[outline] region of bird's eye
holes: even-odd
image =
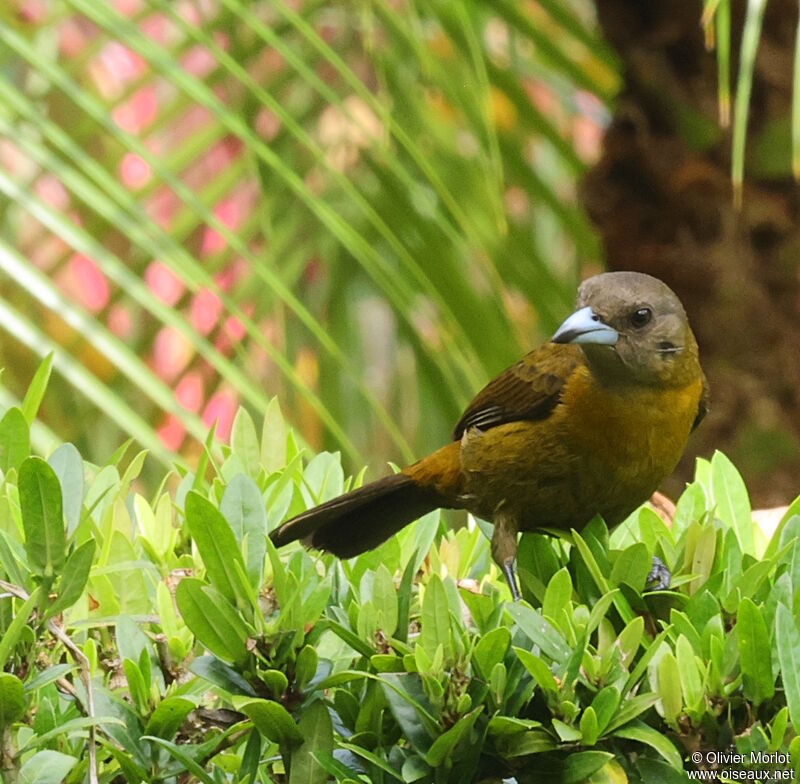
[[[631,324],[636,328],[641,328],[647,325],[652,320],[652,310],[648,307],[642,307],[633,312],[630,317]]]

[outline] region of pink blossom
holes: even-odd
[[[209,428],[216,421],[216,435],[224,441],[229,438],[231,428],[237,405],[237,398],[233,391],[224,389],[215,393],[210,399],[203,412],[202,417],[204,424]]]
[[[120,176],[122,181],[125,186],[131,189],[136,190],[144,186],[149,180],[151,176],[151,167],[144,159],[132,152],[128,152],[123,157],[120,163]]]
[[[234,198],[227,198],[217,204],[214,209],[214,213],[216,217],[223,225],[229,229],[234,229],[241,218],[239,205]],[[209,255],[221,252],[226,246],[226,241],[217,231],[207,226],[204,230],[201,246],[201,254],[205,255]]]
[[[124,305],[118,304],[113,304],[109,311],[108,318],[108,325],[113,334],[122,339],[127,339],[132,334],[133,328],[132,320],[130,312]]]
[[[69,260],[59,276],[59,281],[64,292],[77,301],[90,312],[94,314],[106,307],[110,298],[110,289],[107,279],[93,260],[82,254],[76,253]]]
[[[114,0],[114,5],[117,11],[123,16],[132,17],[140,11],[142,7],[142,0]]]
[[[146,268],[144,274],[144,280],[152,291],[161,301],[170,306],[177,303],[185,291],[185,285],[178,275],[166,265],[159,261],[153,261]]]
[[[195,371],[188,371],[180,380],[175,390],[175,396],[182,407],[194,413],[198,412],[202,406],[204,394],[204,387],[203,380],[199,372]]]
[[[66,209],[70,202],[70,197],[68,192],[59,180],[54,176],[50,174],[45,174],[36,181],[35,188],[35,192],[43,202],[57,211],[62,212]]]
[[[213,70],[217,63],[216,58],[209,52],[207,48],[199,45],[194,45],[180,58],[180,62],[183,69],[194,76],[201,78],[207,75]]]
[[[271,110],[266,107],[262,106],[257,113],[255,120],[255,127],[256,131],[261,137],[267,141],[271,141],[276,136],[280,129],[281,123],[277,116]]]
[[[218,323],[223,309],[223,304],[218,295],[208,289],[203,289],[193,296],[190,308],[190,321],[193,327],[202,335],[208,335],[211,331]]]
[[[133,134],[139,134],[149,126],[157,116],[158,108],[158,103],[154,86],[150,85],[145,85],[134,93],[127,101],[116,106],[112,111],[112,117],[115,123],[123,130]]]
[[[194,352],[190,343],[182,334],[172,327],[166,326],[160,329],[155,338],[153,348],[153,359],[154,369],[157,375],[166,381],[171,381],[177,377],[189,362]]]
[[[106,43],[101,50],[91,68],[93,74],[97,84],[105,98],[112,99],[120,95],[125,86],[141,75],[146,71],[147,66],[142,57],[118,41],[113,40]]]
[[[75,19],[67,19],[59,27],[59,48],[62,55],[67,58],[76,57],[84,50],[87,42],[87,33]]]
[[[171,414],[165,416],[164,422],[160,425],[157,431],[159,438],[166,448],[172,451],[177,451],[180,447],[185,436],[185,427],[178,418]]]
[[[155,42],[165,46],[169,45],[175,38],[176,29],[174,24],[163,14],[157,13],[153,13],[145,19],[141,21],[140,26],[142,33]]]

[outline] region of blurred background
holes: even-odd
[[[54,370],[36,438],[44,452],[56,439],[73,441],[87,458],[103,462],[129,436],[163,463],[195,464],[211,423],[225,442],[238,405],[259,417],[273,395],[311,449],[340,449],[351,473],[368,463],[373,477],[444,443],[463,406],[487,380],[551,333],[571,308],[578,281],[605,268],[645,270],[666,280],[686,303],[712,386],[712,410],[666,490],[674,496],[691,474],[694,456],[723,448],[744,473],[756,505],[784,503],[800,489],[799,195],[791,173],[800,135],[792,124],[797,4],[775,0],[766,8],[723,0],[701,3],[555,0],[321,2],[317,0],[6,0],[0,8],[0,361],[0,408],[19,400],[42,356],[54,350]]]

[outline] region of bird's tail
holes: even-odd
[[[422,486],[405,473],[398,473],[378,480],[313,508],[286,522],[269,535],[276,547],[301,539],[305,545],[330,552],[342,558],[348,558],[376,547],[409,523],[443,504],[443,499],[434,489]]]

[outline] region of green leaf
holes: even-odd
[[[375,572],[372,583],[371,599],[376,611],[378,627],[388,636],[393,636],[398,625],[398,605],[397,594],[391,574],[384,564],[381,564]]]
[[[648,745],[660,754],[670,766],[679,771],[683,771],[683,763],[681,755],[666,735],[641,721],[637,721],[615,730],[612,735]]]
[[[544,660],[527,650],[518,647],[514,647],[515,653],[524,666],[533,677],[541,689],[554,696],[558,695],[559,688],[554,676]]]
[[[36,418],[37,413],[46,390],[51,371],[53,356],[53,352],[49,352],[44,358],[37,368],[25,394],[21,407],[22,412],[28,424],[32,425]]]
[[[364,782],[364,778],[359,778],[359,773],[345,765],[336,758],[328,751],[312,751],[311,753],[314,758],[323,769],[338,782],[342,782],[348,784],[359,784],[359,782]]]
[[[578,728],[556,718],[552,718],[551,721],[553,728],[559,737],[562,743],[575,743],[581,740],[581,734]]]
[[[701,525],[697,523],[690,526],[687,531],[685,548],[684,569],[691,574],[697,575],[687,586],[690,595],[694,594],[705,584],[709,577],[713,566],[717,540],[717,532],[712,525]]]
[[[740,663],[743,681],[743,689],[745,697],[753,702],[756,707],[774,695],[774,679],[771,666],[769,633],[762,613],[749,598],[744,598],[738,607],[736,628]]]
[[[428,701],[422,689],[420,678],[415,674],[404,674],[384,673],[378,679],[381,683],[383,694],[386,698],[392,714],[411,745],[423,757],[432,744],[432,738],[438,736],[441,729],[423,703]]]
[[[54,740],[60,738],[67,738],[77,731],[100,725],[113,725],[120,726],[124,723],[119,719],[105,716],[97,717],[80,717],[62,722],[45,733],[32,735],[26,744],[19,750],[27,752],[38,747],[49,744]]]
[[[683,695],[683,700],[688,710],[702,713],[704,694],[702,678],[696,661],[693,647],[687,638],[681,634],[678,638],[676,645],[676,659],[680,675],[680,682]]]
[[[16,609],[16,613],[13,620],[0,638],[0,670],[4,667],[10,655],[16,646],[20,639],[24,629],[27,627],[30,615],[38,603],[41,590],[41,585],[33,591],[29,597],[21,606]]]
[[[741,476],[728,458],[722,452],[716,451],[712,458],[711,466],[712,490],[717,517],[735,531],[742,553],[755,555],[751,509],[747,489]]]
[[[45,577],[52,577],[63,567],[66,556],[66,540],[62,509],[62,497],[60,485],[52,468],[43,459],[36,457],[29,457],[21,464],[18,481],[20,501],[25,539],[25,548],[31,568],[38,574]]]
[[[84,489],[84,470],[83,461],[76,447],[70,443],[63,443],[50,456],[47,462],[53,469],[58,478],[61,489],[63,510],[68,536],[76,529],[80,521]]]
[[[247,630],[237,611],[218,591],[194,578],[183,578],[176,589],[176,603],[185,623],[202,644],[211,652],[228,662],[240,663],[246,660],[248,655],[246,647]]]
[[[262,699],[234,698],[234,707],[250,718],[256,728],[266,738],[276,743],[283,749],[287,749],[301,746],[304,741],[304,737],[294,720],[285,708],[277,702]]]
[[[204,563],[209,581],[228,601],[235,604],[247,600],[247,589],[240,584],[240,578],[233,564],[238,561],[243,573],[245,565],[232,529],[220,512],[210,501],[194,491],[189,491],[186,500],[186,520],[189,532],[196,544]]]
[[[637,616],[628,623],[620,633],[618,639],[618,643],[620,651],[623,657],[623,663],[626,667],[633,658],[638,650],[642,638],[644,627],[644,618],[641,616]]]
[[[615,586],[624,583],[639,592],[643,589],[652,565],[652,560],[645,544],[640,542],[627,548],[618,554],[611,571],[610,580]]]
[[[192,701],[183,697],[171,696],[161,701],[151,715],[145,728],[145,734],[154,736],[168,740],[172,739],[184,721],[189,712],[196,707]]]
[[[585,751],[570,754],[565,761],[563,774],[560,781],[564,784],[580,784],[588,779],[607,764],[609,760],[613,759],[613,755],[607,752],[595,751]]]
[[[481,637],[475,646],[472,656],[472,660],[477,666],[479,674],[485,679],[489,678],[492,670],[497,663],[502,661],[507,651],[511,641],[511,632],[505,627],[499,627],[490,631]]]
[[[53,750],[44,750],[36,753],[20,767],[17,780],[18,784],[61,784],[78,761],[76,758]]]
[[[597,718],[598,728],[599,733],[602,734],[610,722],[620,704],[620,694],[618,689],[612,684],[601,689],[595,696],[591,704]]]
[[[612,589],[607,580],[604,572],[598,563],[589,545],[575,529],[570,530],[576,547],[599,591],[604,595],[609,594]],[[617,592],[613,596],[614,603],[623,621],[627,623],[635,617],[633,611],[625,598],[621,593]]]
[[[220,512],[228,522],[240,547],[246,536],[247,556],[247,575],[254,588],[260,588],[262,579],[266,549],[267,518],[263,499],[254,481],[244,474],[238,474],[232,478],[225,489],[220,504]]]
[[[479,706],[465,715],[460,717],[457,722],[434,741],[425,757],[427,764],[435,768],[451,762],[459,744],[469,742],[472,729],[479,715],[483,710],[483,706]]]
[[[430,659],[434,658],[438,646],[442,645],[446,660],[453,656],[448,601],[444,586],[438,574],[433,574],[426,587],[422,603],[421,628],[418,644],[420,644],[428,655]]]
[[[517,734],[531,729],[538,728],[542,726],[541,722],[530,719],[523,719],[498,714],[492,717],[489,721],[487,731],[490,736],[500,736]]]
[[[44,615],[45,619],[53,616],[72,606],[81,596],[87,583],[95,554],[95,540],[88,540],[70,554],[66,561],[60,581],[57,588],[57,597],[47,609]]]
[[[698,482],[692,482],[685,489],[678,500],[673,518],[672,532],[676,542],[691,523],[699,522],[707,507],[707,501],[702,484]]]
[[[543,653],[555,661],[560,662],[566,661],[572,652],[561,634],[544,618],[540,612],[525,605],[516,603],[507,605],[505,610],[517,624],[522,631],[534,644],[538,645]]]
[[[626,698],[615,715],[611,720],[605,730],[608,733],[617,728],[625,725],[657,703],[659,699],[658,695],[654,693],[645,693]]]
[[[770,729],[770,738],[769,751],[773,752],[778,751],[782,748],[788,724],[788,708],[785,706],[778,711],[773,720]]]
[[[213,656],[204,655],[193,659],[189,665],[189,671],[206,680],[215,686],[233,695],[239,695],[253,697],[257,696],[253,688],[237,671]]]
[[[22,463],[30,455],[30,442],[29,425],[23,413],[19,408],[11,407],[6,412],[0,421],[0,469],[5,475],[12,469],[18,469]]]
[[[132,703],[138,711],[140,715],[147,712],[149,705],[149,691],[143,674],[135,662],[128,658],[123,659],[123,667]]]
[[[360,746],[351,743],[339,742],[340,747],[354,755],[362,758],[393,778],[402,782],[403,780],[397,772],[380,757],[376,754]]]
[[[321,620],[319,625],[321,629],[325,628],[329,629],[358,653],[368,658],[375,654],[373,648],[345,626],[331,619],[326,619]]]
[[[249,477],[257,477],[260,470],[260,456],[258,440],[254,423],[251,417],[244,407],[240,406],[234,418],[231,431],[231,446],[233,454],[239,457]]]
[[[313,752],[331,752],[334,748],[333,725],[328,709],[323,701],[317,700],[303,710],[298,725],[300,731],[304,739],[303,743],[292,752],[289,784],[323,784],[328,780],[326,771],[313,756]]]
[[[566,609],[571,600],[573,587],[568,568],[564,567],[555,573],[547,585],[541,611],[544,616],[552,621],[556,621],[560,616],[561,609]]]
[[[796,727],[800,726],[800,630],[790,610],[780,602],[776,608],[775,627],[775,637],[785,696],[791,722]]]
[[[268,473],[273,473],[285,467],[287,458],[287,430],[277,397],[273,397],[265,409],[261,438],[261,448],[260,455],[262,464]]]
[[[216,784],[215,780],[207,774],[203,767],[196,762],[189,751],[184,744],[177,744],[159,737],[143,735],[141,740],[146,740],[164,748],[177,760],[181,763],[183,767],[203,784]]]
[[[592,706],[588,706],[581,715],[580,724],[580,730],[583,744],[589,746],[594,746],[599,736],[600,730],[599,723],[597,718],[597,714]]]
[[[657,666],[658,690],[665,720],[668,724],[675,726],[682,709],[683,701],[681,687],[680,673],[677,661],[672,651],[668,650],[661,658]]]
[[[309,683],[316,673],[318,665],[318,655],[315,649],[310,645],[306,645],[298,652],[295,664],[295,688],[300,691]]]
[[[25,696],[23,683],[18,677],[9,673],[0,673],[0,733],[7,727],[21,719],[25,711]]]

